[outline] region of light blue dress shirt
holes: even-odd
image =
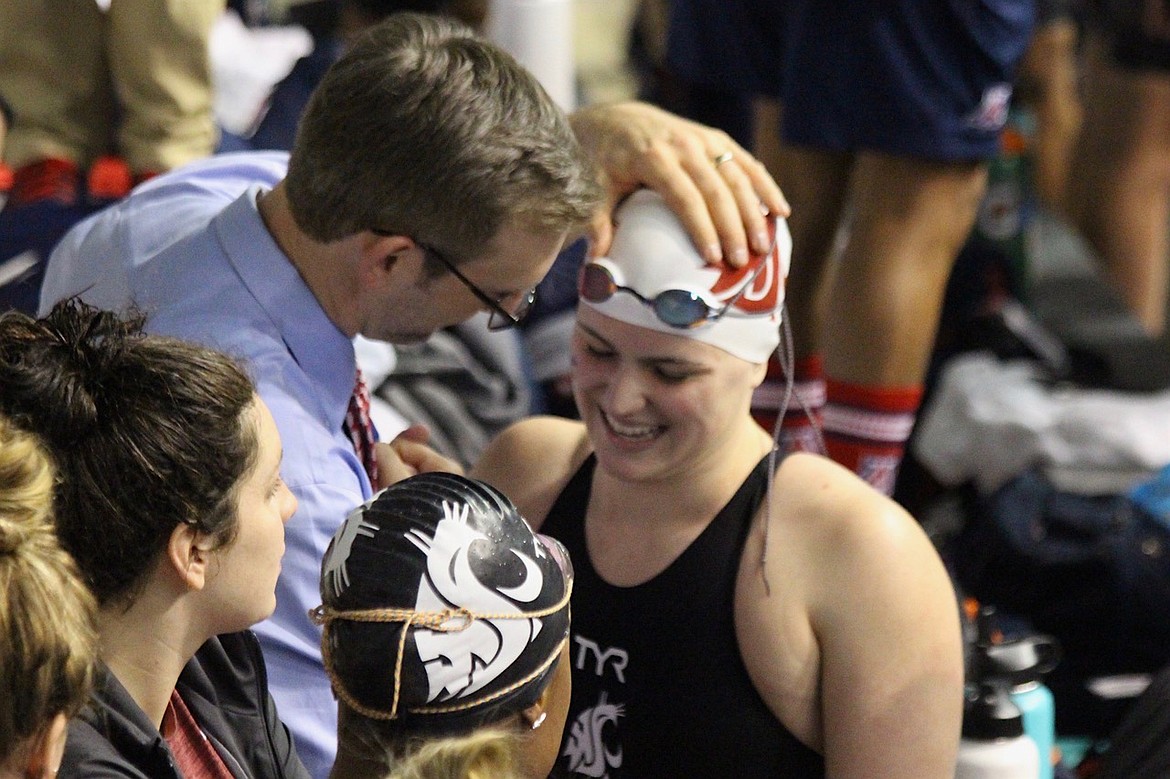
[[[259,153],[218,155],[196,162],[170,174],[156,177],[136,188],[130,196],[78,223],[62,238],[50,259],[42,286],[39,312],[43,316],[56,301],[84,293],[85,300],[99,307],[114,310],[124,309],[130,298],[128,278],[134,267],[148,262],[163,249],[197,229],[205,227],[210,219],[255,183],[270,189],[286,175],[288,154],[284,152]]]
[[[149,331],[197,341],[226,351],[242,360],[277,422],[284,449],[282,476],[299,500],[298,509],[286,527],[286,550],[277,589],[277,612],[256,627],[268,667],[270,688],[281,717],[293,733],[299,754],[314,777],[326,778],[336,751],[336,705],[320,656],[320,630],[309,621],[307,611],[319,604],[319,565],[330,539],[349,511],[372,495],[369,480],[342,427],[356,374],[352,341],[332,323],[263,224],[256,205],[257,195],[284,175],[282,155],[244,154],[209,160],[156,179],[121,204],[80,224],[51,256],[45,288],[61,296],[82,291],[82,297],[117,310],[132,302],[147,314]],[[42,309],[53,302],[43,295]]]

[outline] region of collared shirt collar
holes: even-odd
[[[254,185],[214,219],[214,229],[233,267],[280,334],[293,357],[317,387],[323,403],[322,413],[333,429],[340,429],[354,388],[356,364],[352,342],[329,318],[293,264],[280,249],[267,229],[258,211],[257,198],[265,187]]]

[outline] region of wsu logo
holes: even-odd
[[[607,702],[606,693],[602,692],[597,705],[582,712],[570,727],[569,736],[562,755],[568,759],[568,767],[571,772],[590,777],[607,777],[609,768],[619,768],[622,763],[622,753],[619,745],[616,753],[608,751],[605,747],[603,732],[607,724],[616,727],[619,718],[623,716],[624,710],[622,704],[611,704]]]
[[[772,250],[767,257],[757,262],[751,262],[740,268],[725,266],[709,291],[721,301],[730,300],[739,293],[746,280],[748,285],[733,307],[747,314],[771,314],[783,299],[791,241],[786,225],[781,228],[777,219],[769,219],[769,232],[773,243]]]
[[[965,119],[965,123],[969,126],[979,130],[997,132],[1003,128],[1007,122],[1012,86],[1006,83],[999,83],[985,89],[980,103]]]
[[[469,506],[443,501],[444,519],[437,524],[433,537],[414,529],[406,533],[406,538],[426,555],[427,573],[420,583],[415,608],[422,613],[438,612],[451,607],[461,607],[483,614],[521,614],[517,603],[528,603],[538,597],[543,587],[543,576],[537,563],[522,552],[510,550],[523,566],[525,573],[523,581],[515,587],[490,587],[476,577],[471,560],[474,546],[492,544],[485,535],[467,523]],[[469,696],[494,680],[510,666],[542,629],[542,621],[537,618],[496,620],[485,618],[472,621],[460,634],[419,629],[415,635],[416,648],[428,674],[429,688],[428,703]]]

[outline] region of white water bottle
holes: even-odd
[[[1052,779],[1054,773],[1052,757],[1055,738],[1054,694],[1041,682],[1041,677],[1056,665],[1060,653],[1057,643],[1050,636],[1032,635],[1023,638],[983,647],[985,666],[982,676],[1002,682],[1008,691],[1011,701],[1020,711],[1025,734],[1035,742],[1041,759],[1039,779]]]
[[[1040,768],[1039,754],[1035,741],[1025,736],[1021,712],[1011,701],[1006,689],[999,684],[983,682],[979,685],[977,697],[969,701],[964,713],[962,735],[954,779],[1038,779]]]

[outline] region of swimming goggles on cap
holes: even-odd
[[[599,304],[608,300],[619,291],[627,292],[649,307],[660,321],[669,326],[680,329],[691,329],[707,322],[715,322],[722,318],[745,293],[768,262],[771,255],[769,251],[745,280],[737,293],[720,308],[713,308],[695,292],[682,289],[670,289],[662,291],[653,298],[647,298],[634,289],[617,283],[609,269],[604,265],[593,262],[583,265],[578,276],[578,291],[581,297],[590,303]]]

